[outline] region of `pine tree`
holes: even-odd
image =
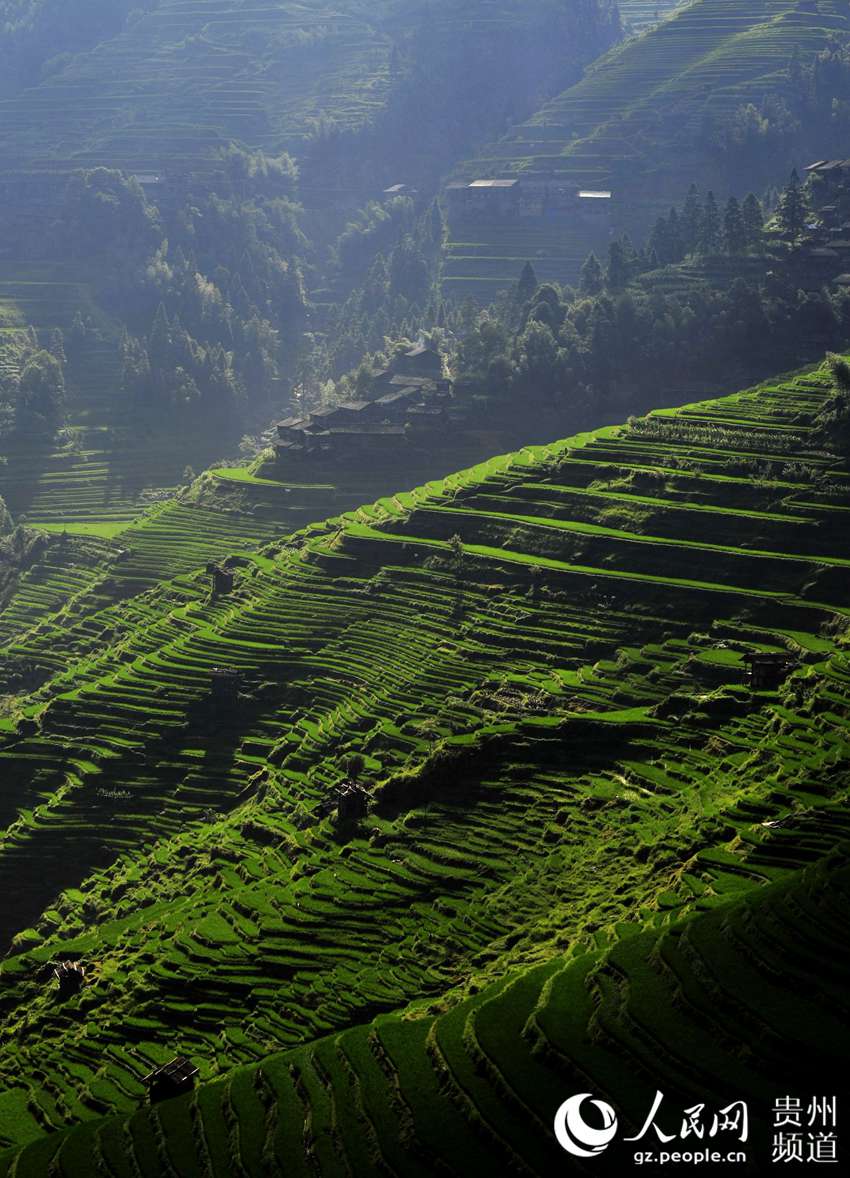
[[[716,252],[719,246],[720,232],[720,216],[713,192],[709,191],[706,198],[703,216],[702,234],[700,244],[701,252],[706,253]]]
[[[808,206],[806,196],[799,179],[796,169],[792,173],[788,184],[781,195],[777,212],[777,220],[784,240],[790,244],[796,244],[803,232]]]
[[[161,301],[155,315],[149,336],[148,347],[151,362],[155,367],[166,366],[170,361],[172,334],[171,326],[165,306]]]
[[[626,286],[630,275],[627,255],[622,242],[618,240],[610,242],[608,264],[606,272],[606,285],[609,290],[620,290]]]
[[[538,288],[539,284],[535,271],[530,261],[526,261],[516,286],[516,302],[519,307],[524,307],[533,296]]]
[[[668,220],[668,230],[669,248],[671,256],[670,260],[675,263],[682,260],[686,251],[682,235],[682,231],[679,217],[675,208],[671,208]]]
[[[87,334],[87,329],[79,308],[74,314],[71,327],[70,342],[75,349],[79,349],[84,344]]]
[[[682,215],[680,220],[682,241],[685,253],[690,254],[696,252],[699,248],[702,232],[703,210],[695,183],[691,184],[683,208]]]
[[[580,273],[580,289],[582,294],[589,296],[594,296],[600,293],[604,286],[604,276],[602,268],[594,252],[590,252],[583,264]]]
[[[724,212],[724,242],[727,252],[731,254],[739,254],[743,252],[746,242],[743,219],[739,203],[734,196],[730,196]]]
[[[763,245],[763,234],[764,214],[761,204],[754,194],[750,193],[746,198],[742,207],[742,219],[746,249],[758,250]]]
[[[650,253],[655,255],[660,265],[666,265],[672,260],[670,244],[670,236],[668,223],[666,217],[658,217],[649,237],[649,245]]]
[[[49,345],[48,350],[59,362],[63,367],[67,362],[64,343],[64,334],[61,328],[56,327],[51,330],[49,340]]]
[[[430,223],[430,233],[431,241],[435,248],[439,248],[442,244],[445,234],[446,227],[443,213],[438,201],[435,200],[432,205]]]

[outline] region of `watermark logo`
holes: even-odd
[[[557,1140],[564,1150],[578,1157],[594,1157],[604,1152],[616,1135],[618,1126],[617,1117],[610,1104],[592,1097],[591,1093],[583,1093],[572,1096],[562,1103],[556,1113],[554,1121],[554,1129]],[[582,1114],[582,1105],[587,1101],[597,1109],[602,1119],[602,1127],[598,1128],[588,1125]]]
[[[712,1138],[734,1135],[740,1143],[746,1142],[749,1134],[749,1117],[745,1101],[735,1101],[718,1110],[707,1110],[705,1104],[699,1103],[683,1109],[676,1115],[668,1110],[663,1126],[659,1116],[664,1099],[662,1091],[656,1091],[653,1102],[638,1133],[634,1136],[621,1138],[624,1145],[647,1139],[652,1148],[636,1150],[633,1155],[634,1164],[699,1164],[707,1162],[746,1162],[746,1153],[740,1150],[722,1150],[707,1146]],[[554,1129],[557,1140],[564,1150],[577,1157],[592,1158],[601,1155],[615,1139],[618,1132],[618,1117],[613,1107],[605,1101],[594,1098],[590,1093],[579,1093],[562,1102],[555,1116]],[[595,1109],[594,1124],[587,1124],[586,1115],[588,1105]],[[678,1138],[686,1147],[658,1149],[658,1145],[667,1146]]]
[[[750,1119],[747,1102],[735,1099],[721,1108],[711,1108],[700,1102],[678,1109],[666,1105],[664,1094],[658,1090],[638,1132],[633,1136],[622,1136],[619,1141],[625,1146],[642,1143],[632,1154],[634,1165],[729,1164],[746,1164],[749,1155],[739,1147],[749,1141]],[[838,1164],[837,1100],[835,1096],[812,1096],[808,1098],[783,1094],[773,1102],[772,1163]],[[589,1093],[580,1093],[570,1097],[559,1106],[554,1119],[554,1133],[561,1148],[576,1158],[594,1158],[605,1152],[618,1136],[618,1114],[611,1105]]]
[[[796,1096],[786,1095],[775,1099],[773,1106],[773,1135],[771,1160],[775,1163],[838,1164],[837,1113],[837,1098],[833,1096],[820,1096],[814,1095],[807,1099]]]

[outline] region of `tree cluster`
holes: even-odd
[[[682,207],[673,207],[668,215],[657,220],[649,239],[648,246],[651,257],[660,265],[680,262],[689,256],[719,254],[737,255],[760,252],[764,245],[764,211],[758,198],[752,192],[741,203],[734,195],[729,197],[722,212],[711,190],[702,198],[696,186],[692,185]]]
[[[371,367],[370,355],[385,353],[387,338],[417,338],[421,333],[444,325],[446,317],[439,290],[439,279],[445,228],[441,210],[436,202],[418,217],[411,217],[408,212],[395,222],[394,236],[389,236],[386,249],[373,256],[365,277],[340,306],[331,312],[327,331],[304,356],[299,382],[308,398],[316,400],[320,383],[339,378],[359,367]]]
[[[15,432],[31,437],[51,438],[65,421],[66,399],[66,359],[63,335],[59,329],[52,330],[46,340],[41,340],[33,327],[14,335],[4,348],[4,356],[7,362],[0,376],[0,437]]]
[[[494,407],[515,415],[526,414],[531,404],[558,412],[592,410],[595,416],[609,404],[624,412],[642,407],[649,397],[658,400],[659,390],[695,381],[724,385],[792,365],[850,338],[850,297],[842,292],[805,293],[786,280],[779,263],[762,284],[735,279],[727,289],[689,288],[667,292],[637,284],[603,288],[594,293],[565,291],[549,283],[538,285],[529,299],[514,298],[499,306],[477,313],[470,307],[452,358],[458,388],[473,398],[487,398]]]
[[[295,369],[306,308],[301,258],[309,247],[299,224],[300,209],[293,199],[297,172],[288,156],[269,157],[232,146],[221,151],[214,176],[163,183],[163,192],[155,204],[134,178],[104,168],[76,174],[67,188],[61,234],[54,245],[58,256],[97,258],[101,296],[128,326],[121,346],[125,392],[137,403],[163,407],[233,410],[246,401],[266,401],[282,371]]]

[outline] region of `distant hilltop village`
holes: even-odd
[[[446,203],[449,220],[459,223],[469,220],[495,218],[508,220],[573,218],[578,217],[591,223],[609,224],[611,218],[614,198],[611,190],[577,188],[555,173],[545,175],[537,174],[520,178],[494,178],[450,183],[446,189]]]
[[[558,173],[532,173],[519,177],[497,178],[481,178],[468,181],[449,182],[444,189],[445,208],[450,221],[460,224],[465,221],[486,220],[581,219],[590,224],[610,225],[615,204],[613,191],[606,188],[577,188]],[[396,183],[383,190],[383,197],[388,200],[400,196],[417,197],[417,190],[404,183]]]
[[[295,461],[302,458],[335,460],[367,456],[381,457],[430,443],[437,434],[444,434],[452,419],[452,383],[444,377],[442,355],[430,345],[419,344],[395,358],[390,365],[372,378],[365,399],[345,402],[334,407],[316,410],[303,417],[290,417],[277,425],[278,440],[275,447],[277,459]]]

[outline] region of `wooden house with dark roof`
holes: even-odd
[[[415,386],[407,386],[400,388],[396,388],[379,398],[374,403],[381,418],[397,418],[404,413],[409,406],[422,397],[421,389]]]
[[[381,454],[398,449],[399,445],[404,440],[405,426],[398,424],[364,424],[358,425],[335,427],[327,431],[320,438],[322,450],[330,456],[344,458]]]
[[[443,365],[442,356],[439,350],[430,345],[419,343],[409,350],[396,357],[392,366],[396,374],[407,377],[417,377],[430,380],[438,380],[442,378],[443,372]]]
[[[78,993],[83,988],[85,980],[85,970],[81,963],[74,961],[66,960],[56,963],[53,970],[53,975],[56,981],[59,995],[62,999],[71,997]]]
[[[229,705],[237,702],[241,678],[240,673],[232,668],[214,667],[210,673],[212,699],[218,705]]]
[[[156,1068],[142,1080],[148,1086],[150,1103],[156,1103],[189,1092],[194,1088],[196,1078],[199,1073],[199,1068],[191,1063],[187,1057],[178,1054],[169,1062]]]
[[[748,668],[747,677],[750,688],[754,691],[764,691],[775,690],[784,680],[796,665],[796,660],[788,654],[783,652],[756,652],[744,654],[744,661]]]
[[[292,416],[277,423],[277,428],[278,436],[283,438],[302,429],[308,424],[309,418],[300,416]]]

